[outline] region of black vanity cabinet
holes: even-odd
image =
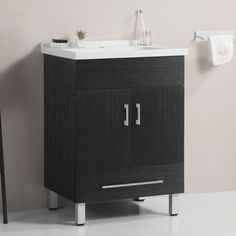
[[[170,214],[174,216],[172,197],[176,194],[184,192],[184,56],[108,59],[76,60],[67,59],[48,55],[44,55],[45,87],[45,187],[55,193],[63,196],[77,204],[82,204],[107,200],[130,198],[136,198],[164,194],[170,194]],[[83,224],[83,220],[78,220],[77,224]]]

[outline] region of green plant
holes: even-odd
[[[83,30],[79,30],[78,32],[77,30],[77,35],[79,39],[80,40],[84,40],[87,36],[87,32]]]

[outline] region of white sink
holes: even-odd
[[[120,58],[145,57],[150,57],[173,56],[183,56],[188,54],[188,49],[184,48],[163,48],[155,46],[139,46],[135,45],[133,41],[123,40],[111,40],[109,41],[84,41],[79,43],[78,47],[72,48],[67,47],[63,48],[57,48],[51,47],[50,43],[41,43],[41,50],[44,55],[45,54],[76,60],[91,59],[97,59]]]
[[[94,48],[86,47],[81,47],[77,49],[96,49],[113,50],[134,50],[132,51],[139,50],[157,50],[166,49],[164,48],[152,46],[134,46],[130,45],[132,46],[112,46],[114,47],[100,46],[95,48],[94,46]]]
[[[135,50],[161,50],[166,48],[162,48],[153,46],[138,46],[140,47],[135,47]]]
[[[102,41],[98,40],[96,41],[83,41],[79,43],[77,48],[80,49],[100,49],[117,50],[115,49],[124,50],[148,50],[152,49],[154,50],[158,49],[162,49],[162,48],[154,46],[138,46],[136,41],[122,40],[110,40]]]

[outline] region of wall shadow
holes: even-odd
[[[42,207],[46,199],[41,195],[44,191],[43,187],[43,75],[42,56],[40,50],[40,45],[36,45],[28,55],[16,62],[0,73],[0,104],[2,116],[3,136],[5,160],[8,202],[9,210],[13,209],[16,210]],[[21,197],[21,203],[17,202],[14,196]]]
[[[125,19],[124,26],[124,30],[123,34],[122,39],[127,40],[127,39],[132,40],[133,40],[137,39],[138,35],[137,36],[138,32],[138,12],[136,11],[135,13],[130,15]],[[129,30],[132,29],[132,31]]]
[[[206,42],[198,42],[197,47],[197,62],[199,73],[205,73],[212,69],[213,67],[209,60],[208,43]]]

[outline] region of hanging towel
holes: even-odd
[[[213,65],[219,65],[224,64],[232,60],[233,56],[233,52],[234,50],[233,45],[234,37],[231,35],[215,35],[209,37],[209,48],[210,60]]]

